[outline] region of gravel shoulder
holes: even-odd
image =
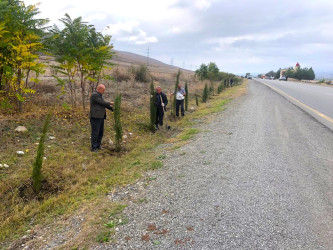
[[[128,218],[128,223],[117,228],[116,242],[96,245],[94,249],[276,249],[333,249],[333,132],[273,91],[264,85],[250,81],[247,95],[236,99],[209,124],[200,125],[201,132],[190,143],[175,151],[165,151],[164,167],[149,173],[151,181],[144,189],[139,182],[134,194],[122,193],[110,195],[110,199],[117,199],[128,204],[123,214]]]

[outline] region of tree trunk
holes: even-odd
[[[21,68],[18,69],[17,80],[17,93],[22,96],[21,86],[20,86],[21,84],[22,72]],[[22,101],[18,100],[18,109],[20,113],[22,112],[23,108]]]

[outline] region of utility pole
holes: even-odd
[[[174,66],[173,65],[173,58],[171,58],[170,65]]]

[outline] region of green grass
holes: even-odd
[[[187,129],[183,132],[179,135],[181,136],[179,136],[182,141],[186,141],[193,138],[194,135],[200,132],[200,130],[196,128],[190,128],[188,129]]]

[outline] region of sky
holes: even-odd
[[[322,74],[333,74],[333,0],[179,0],[96,0],[92,1],[72,0],[24,0],[26,5],[39,3],[38,7],[41,12],[41,17],[50,19],[50,24],[56,24],[61,27],[59,20],[67,12],[73,19],[81,15],[83,20],[95,25],[96,29],[112,36],[112,42],[116,50],[127,51],[147,56],[149,49],[149,57],[180,67],[192,70],[196,69],[203,63],[215,62],[221,71],[242,74],[249,72],[255,75],[292,66],[299,62],[302,67],[312,67],[318,76]]]

